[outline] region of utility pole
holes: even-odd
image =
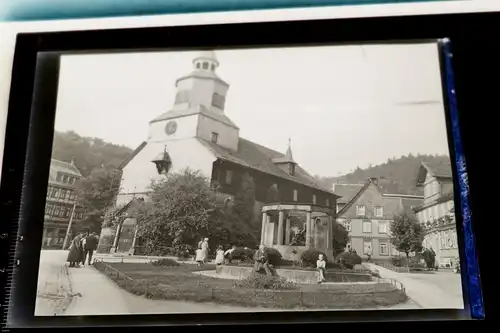
[[[68,246],[68,242],[70,235],[72,224],[74,217],[76,206],[76,198],[75,201],[73,205],[72,211],[68,225],[67,231],[65,237],[63,245],[63,250],[66,250]]]

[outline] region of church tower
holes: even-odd
[[[214,51],[203,51],[196,55],[192,62],[193,70],[187,75],[176,80],[176,94],[174,104],[170,110],[151,121],[148,141],[168,144],[169,141],[191,138],[197,138],[235,151],[238,149],[239,129],[225,114],[225,103],[229,85],[217,75],[219,62]]]

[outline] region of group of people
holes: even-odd
[[[97,249],[99,239],[96,233],[85,232],[87,233],[80,233],[72,240],[70,245],[68,249],[69,251],[67,259],[67,262],[69,262],[69,267],[73,267],[77,268],[80,267],[80,264],[85,265],[85,261],[87,260],[88,265],[91,265],[94,251]]]

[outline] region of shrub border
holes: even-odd
[[[114,268],[101,260],[94,261],[94,266],[99,272],[104,274],[120,287],[129,292],[131,292],[126,288],[129,282],[132,286],[137,280]],[[402,292],[403,296],[408,299],[405,288],[402,283],[394,279],[378,278],[377,281],[383,283],[388,283],[394,286],[397,289],[390,291],[368,292],[329,292],[330,295],[354,295],[354,297],[364,295],[370,295],[374,296],[379,295],[385,295]],[[264,289],[260,290],[254,290],[255,293],[261,292],[267,294],[265,296],[290,293],[297,293],[300,295],[299,299],[301,308],[314,308],[304,303],[304,295],[308,296],[312,296],[313,299],[316,299],[316,295],[324,295],[325,291],[319,292],[303,291],[302,289],[298,290],[271,290]],[[270,308],[274,307],[267,304],[259,304],[251,305],[234,302],[229,302],[221,298],[214,297],[214,291],[218,288],[209,288],[211,296],[207,301],[216,302],[220,304],[232,304],[242,306]],[[145,278],[144,290],[145,291],[139,294],[135,293],[133,294],[144,296],[147,298],[151,298],[155,296],[155,293],[150,292],[150,282]],[[125,288],[122,287],[119,282],[121,280],[125,283]],[[329,306],[329,308],[333,309],[342,307]],[[185,301],[191,301],[188,299],[178,299]],[[392,304],[393,305],[400,304],[403,302]],[[175,298],[170,298],[170,300],[175,300]],[[365,307],[363,304],[359,308]],[[221,291],[225,291],[225,289],[221,289]]]

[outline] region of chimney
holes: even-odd
[[[75,166],[75,158],[73,157],[70,162],[71,165]]]

